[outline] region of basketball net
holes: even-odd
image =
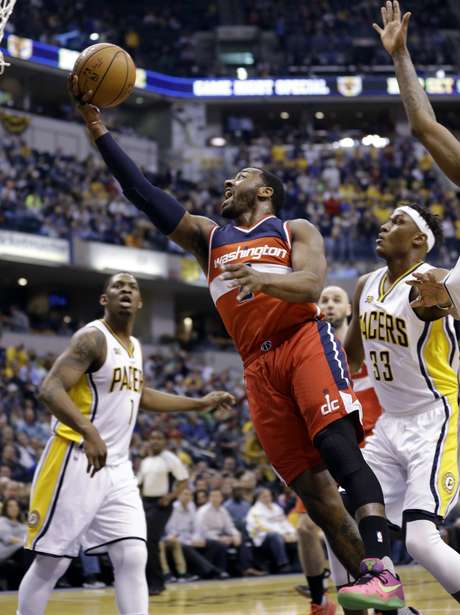
[[[16,2],[16,0],[0,0],[0,43],[3,38],[4,30],[7,22],[12,12]],[[4,60],[3,54],[0,50],[0,75],[2,75],[6,66],[10,66],[11,65]]]

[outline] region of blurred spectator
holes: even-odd
[[[6,577],[8,589],[17,589],[20,581],[23,575],[32,561],[31,553],[25,550],[24,546],[27,530],[26,526],[21,520],[21,511],[18,501],[12,497],[7,497],[3,502],[0,520],[0,576]]]
[[[245,531],[246,527],[246,518],[251,506],[249,502],[243,498],[243,491],[240,483],[235,483],[232,490],[232,497],[226,500],[224,506],[229,513],[237,529],[241,532]]]
[[[175,539],[180,543],[186,562],[187,568],[202,578],[226,578],[224,571],[215,566],[196,550],[205,546],[205,541],[199,537],[196,522],[196,507],[192,500],[192,492],[187,487],[179,495],[177,500],[173,506],[173,512],[166,527],[165,535],[167,540]]]
[[[295,528],[288,520],[280,506],[273,502],[272,492],[268,489],[261,489],[256,502],[249,511],[246,520],[248,532],[256,547],[260,548],[264,555],[268,557],[272,566],[276,572],[283,573],[291,571],[290,560],[288,553],[289,545],[295,547],[290,549],[293,555],[296,551],[297,535]]]
[[[240,532],[236,528],[228,512],[223,505],[223,497],[221,492],[216,489],[210,492],[210,501],[198,510],[196,521],[199,535],[205,542],[204,552],[206,557],[220,569],[228,572],[228,556],[235,554],[237,558],[236,568],[244,575],[258,576],[262,573],[254,568],[252,564],[252,555],[247,545],[242,541]]]
[[[138,475],[138,479],[142,494],[147,523],[147,539],[148,559],[146,571],[150,595],[157,595],[165,589],[160,557],[160,549],[159,544],[173,509],[173,502],[187,485],[188,471],[177,456],[173,453],[166,450],[166,439],[162,432],[156,430],[151,433],[149,442],[151,454],[142,461]],[[173,489],[171,489],[170,480],[171,475],[176,482]]]

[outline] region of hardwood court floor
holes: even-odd
[[[156,615],[309,615],[308,602],[293,591],[293,586],[302,582],[302,577],[295,575],[278,577],[267,577],[255,580],[248,579],[219,582],[204,582],[192,584],[168,586],[168,590],[162,596],[150,599],[150,614]],[[417,567],[404,567],[400,572],[406,587],[406,596],[409,604],[417,607],[425,615],[460,615],[460,607],[434,580],[428,573]],[[62,590],[54,593],[45,615],[116,615],[113,589],[105,590]],[[15,615],[16,593],[0,593],[0,615]],[[343,612],[338,608],[338,615]]]

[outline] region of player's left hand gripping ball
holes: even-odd
[[[241,264],[236,265],[225,265],[221,267],[224,272],[222,279],[230,281],[230,285],[236,288],[239,287],[240,291],[237,296],[237,301],[242,301],[244,298],[253,293],[262,291],[265,283],[265,274],[257,271],[247,265]]]

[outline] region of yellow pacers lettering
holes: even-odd
[[[112,379],[109,392],[128,390],[138,393],[142,390],[144,382],[142,370],[132,366],[127,367],[123,366],[122,368],[118,367],[113,369]]]
[[[397,318],[382,311],[374,311],[366,312],[360,315],[360,327],[363,337],[367,340],[376,340],[397,345],[404,347],[408,347],[408,339],[405,321],[401,318]]]

